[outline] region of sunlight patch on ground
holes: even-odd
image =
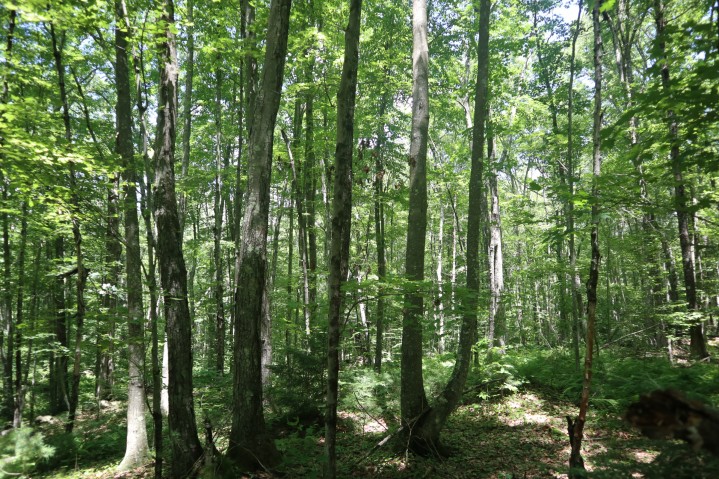
[[[658,452],[652,451],[640,450],[636,450],[632,452],[634,457],[637,461],[648,464],[655,460],[659,454]]]
[[[388,429],[388,427],[382,418],[372,418],[364,414],[340,411],[337,416],[345,420],[350,420],[361,427],[363,433],[368,434],[385,433]]]

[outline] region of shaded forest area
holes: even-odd
[[[505,0],[378,2],[319,0],[112,0],[21,0],[0,5],[0,129],[1,325],[0,478],[224,478],[317,477],[458,478],[580,477],[719,478],[719,248],[719,3],[715,0]]]

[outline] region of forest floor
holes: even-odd
[[[577,407],[556,397],[552,391],[529,387],[516,392],[476,403],[463,405],[451,418],[442,437],[453,454],[445,460],[428,459],[400,453],[388,446],[372,451],[375,444],[388,434],[382,420],[361,412],[343,412],[338,449],[340,467],[339,476],[349,478],[498,478],[565,478],[569,453],[566,415],[576,415]],[[590,411],[583,449],[585,465],[593,478],[719,478],[719,460],[701,453],[696,453],[683,444],[671,441],[652,441],[641,437],[616,415]],[[278,441],[286,459],[281,476],[263,473],[243,476],[247,478],[321,478],[322,443],[321,428],[311,426],[300,433],[295,432]],[[47,479],[111,479],[152,477],[151,465],[122,475],[112,472],[121,456],[83,467],[78,464],[40,477]],[[79,427],[79,434],[101,434],[93,420]]]
[[[451,454],[447,459],[423,458],[406,453],[396,439],[378,448],[376,445],[396,429],[399,392],[399,365],[388,361],[380,376],[368,368],[349,368],[343,372],[338,444],[338,478],[365,478],[408,479],[481,479],[567,478],[569,450],[566,416],[575,417],[579,409],[576,402],[581,390],[581,377],[567,351],[534,350],[512,351],[493,360],[481,360],[471,373],[463,403],[450,418],[441,438]],[[719,458],[695,451],[682,442],[646,439],[621,418],[628,405],[643,393],[671,386],[715,407],[719,406],[719,368],[715,362],[693,362],[677,356],[674,366],[658,355],[618,348],[596,357],[591,399],[582,452],[590,478],[719,479]],[[125,447],[125,405],[120,401],[109,403],[98,413],[80,415],[74,434],[64,434],[61,419],[46,417],[38,429],[55,452],[49,462],[28,477],[48,479],[110,479],[153,478],[152,464],[123,474],[115,473]],[[293,415],[277,416],[278,406],[273,403],[269,421],[284,461],[275,473],[232,474],[232,479],[313,479],[322,477],[324,428],[318,421],[293,419]],[[200,415],[214,414],[216,445],[222,451],[228,431],[229,400],[220,394],[211,406],[207,386],[201,386]],[[425,359],[424,375],[429,397],[434,397],[451,372],[452,358],[438,356]],[[719,357],[719,337],[710,342],[712,357]],[[213,471],[204,469],[202,479],[215,478]],[[290,405],[302,400],[296,396],[288,396]],[[289,394],[290,383],[285,383],[284,394]],[[215,385],[220,393],[228,388]]]

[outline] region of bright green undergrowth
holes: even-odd
[[[594,361],[591,389],[591,404],[597,408],[615,412],[623,411],[628,404],[638,399],[640,395],[657,389],[674,388],[687,394],[688,396],[716,406],[719,402],[719,367],[715,364],[700,362],[689,365],[672,365],[667,359],[654,357],[637,358],[623,354],[622,350],[601,351]],[[575,402],[579,401],[582,385],[582,372],[575,369],[573,359],[567,351],[558,350],[552,351],[526,350],[514,352],[507,356],[507,362],[513,366],[521,377],[534,386],[547,388],[564,400]]]

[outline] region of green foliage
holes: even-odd
[[[325,397],[325,359],[324,355],[292,348],[287,351],[285,359],[289,358],[289,363],[272,365],[272,382],[267,391],[267,397],[273,411],[282,421],[322,417],[323,406]]]
[[[79,438],[75,435],[71,433],[61,433],[48,436],[47,443],[56,450],[54,455],[46,458],[38,464],[38,470],[42,471],[49,471],[64,466],[68,466],[76,463],[80,449],[83,447],[80,443]]]
[[[641,395],[656,389],[673,388],[681,391],[692,397],[714,405],[719,404],[719,371],[714,365],[702,363],[695,364],[690,367],[674,366],[666,359],[649,357],[644,358],[624,357],[621,350],[616,349],[601,352],[594,362],[591,395],[591,405],[605,411],[620,412]],[[522,377],[535,386],[547,388],[564,400],[578,403],[582,386],[582,374],[574,369],[573,360],[566,351],[549,351],[530,350],[525,352],[518,352],[508,358]]]
[[[372,417],[383,419],[387,425],[398,420],[400,406],[399,402],[400,396],[400,375],[399,364],[392,362],[385,362],[381,374],[376,373],[373,369],[365,368],[358,368],[341,371],[340,376],[340,386],[342,393],[340,397],[340,409],[350,411],[359,411]]]
[[[52,457],[56,450],[53,446],[46,444],[41,434],[28,427],[24,427],[9,432],[0,436],[0,479],[15,477],[32,477],[28,474],[32,472],[39,461],[47,460]]]
[[[282,463],[279,469],[287,471],[289,475],[311,479],[322,477],[322,462],[325,455],[320,455],[322,449],[317,446],[320,444],[320,438],[323,434],[323,430],[318,425],[312,425],[306,428],[298,424],[291,424],[292,427],[298,427],[294,431],[276,440],[276,444],[278,449],[282,455]],[[307,460],[312,457],[315,460]]]

